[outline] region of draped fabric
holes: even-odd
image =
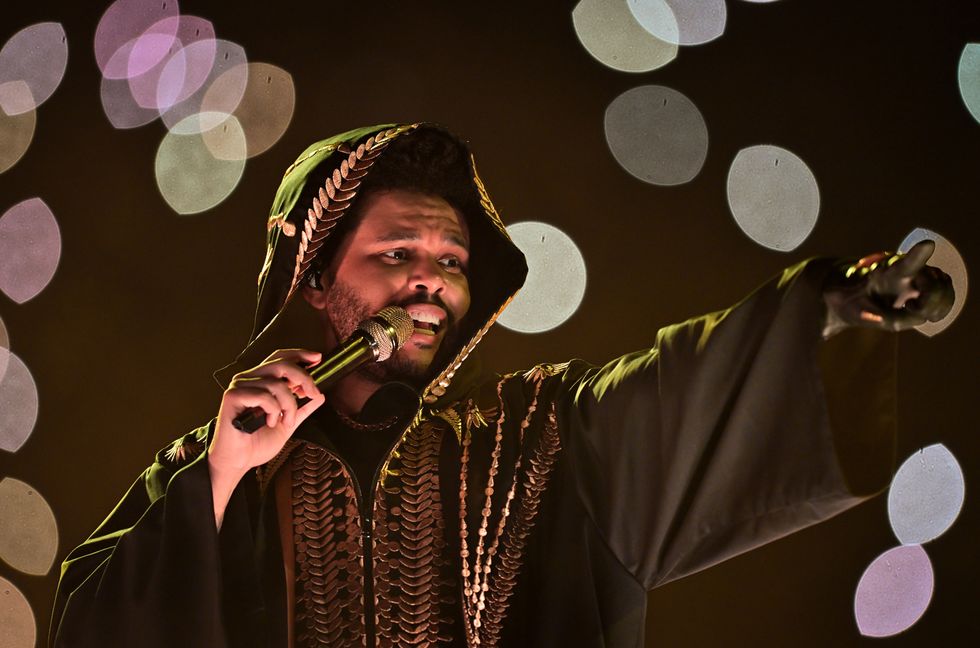
[[[51,636],[52,646],[277,646],[299,645],[313,617],[344,620],[335,645],[360,645],[362,631],[379,645],[642,646],[646,591],[837,514],[887,485],[895,453],[895,337],[871,331],[850,331],[823,343],[821,286],[830,263],[817,260],[788,269],[734,307],[651,333],[652,347],[595,367],[582,361],[539,365],[525,372],[478,380],[461,371],[447,397],[407,415],[404,431],[365,493],[361,510],[345,501],[352,484],[327,437],[311,417],[280,458],[243,480],[229,504],[220,536],[215,530],[205,452],[211,426],[192,432],[162,451],[93,536],[69,554],[62,569]],[[352,575],[347,552],[343,589],[311,595],[295,567],[311,545],[275,493],[277,477],[299,467],[310,472],[311,498],[329,497],[335,544],[360,555],[371,571]],[[362,602],[348,589],[362,579]],[[283,519],[290,520],[292,537],[282,533]],[[346,601],[342,610],[327,599]]]

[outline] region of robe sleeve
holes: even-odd
[[[158,455],[155,463],[135,482],[118,505],[89,539],[70,553],[63,564],[54,608],[49,644],[58,648],[120,646],[218,647],[226,645],[222,624],[221,563],[205,449],[209,430],[209,425],[189,434]]]
[[[896,424],[895,336],[868,329],[851,329],[825,342],[820,335],[823,316],[822,284],[832,262],[816,259],[787,270],[734,307],[658,331],[655,347],[622,357],[600,368],[574,361],[563,375],[558,410],[561,433],[578,495],[605,542],[625,568],[648,589],[692,573],[837,514],[887,485],[893,467]]]

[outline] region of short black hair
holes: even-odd
[[[381,154],[362,181],[354,201],[326,240],[310,270],[318,276],[329,266],[341,242],[359,223],[363,207],[373,193],[395,190],[403,190],[441,197],[465,217],[481,207],[475,202],[469,148],[463,140],[443,128],[432,125],[424,125],[393,140]],[[316,195],[335,165],[325,166],[326,160],[310,174],[299,203],[305,206]]]

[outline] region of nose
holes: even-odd
[[[425,257],[419,258],[412,268],[412,273],[409,279],[410,286],[413,290],[421,292],[427,292],[431,294],[439,294],[445,289],[445,280],[442,267],[436,259]]]

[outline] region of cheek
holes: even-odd
[[[468,283],[466,278],[462,277],[459,281],[454,283],[454,298],[455,302],[453,305],[457,320],[462,319],[468,311],[471,303]]]

